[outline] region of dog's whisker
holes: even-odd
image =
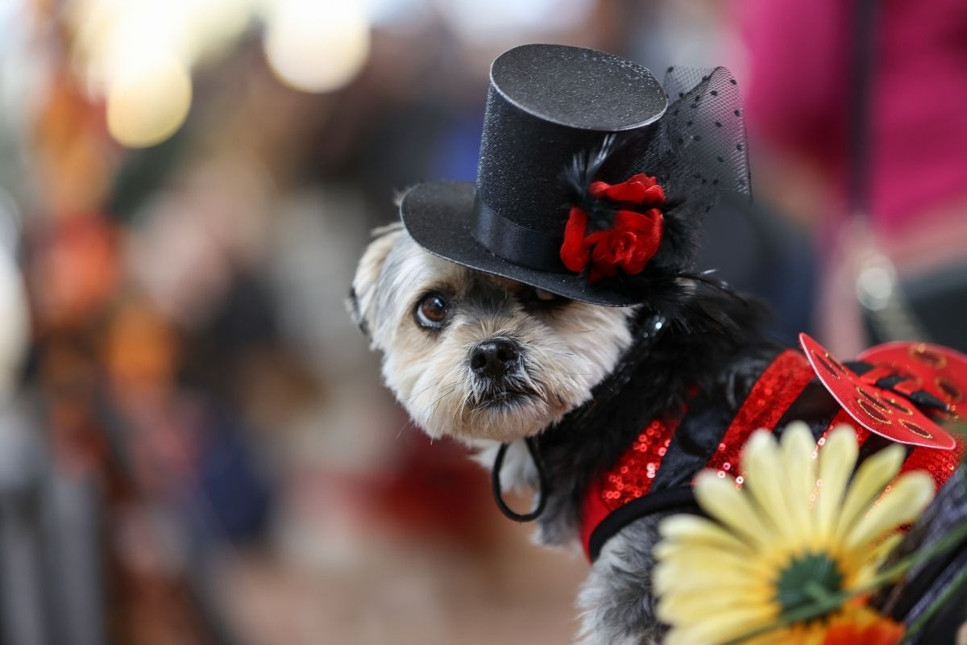
[[[443,392],[439,397],[430,404],[431,416],[435,410],[442,400],[452,395],[455,387],[451,387]]]

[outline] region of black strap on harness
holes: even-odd
[[[500,476],[506,454],[511,444],[507,443],[502,443],[497,453],[491,475],[492,490],[495,502],[503,515],[516,522],[529,522],[537,519],[542,513],[546,505],[546,498],[547,484],[545,471],[539,455],[535,437],[526,437],[524,441],[538,474],[539,479],[536,504],[533,510],[527,513],[518,513],[510,508],[504,501]]]

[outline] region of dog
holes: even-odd
[[[475,449],[480,462],[490,466],[501,443],[512,446],[499,479],[503,488],[541,489],[538,474],[522,440],[537,437],[545,478],[546,507],[539,520],[539,543],[572,548],[580,542],[583,506],[592,477],[614,465],[651,419],[667,418],[687,405],[697,411],[698,422],[723,426],[739,412],[755,384],[785,350],[762,333],[766,310],[712,282],[682,279],[662,295],[661,302],[624,307],[598,306],[562,298],[537,288],[463,267],[425,252],[398,223],[379,230],[361,260],[353,283],[350,309],[355,320],[370,337],[373,348],[381,352],[383,379],[412,418],[431,437],[449,436]],[[658,643],[666,629],[656,618],[650,578],[659,523],[671,510],[654,512],[632,522],[608,539],[578,597],[583,619],[579,642],[585,645]],[[814,428],[827,428],[843,411],[815,379],[801,393],[794,418],[809,421]],[[888,441],[873,434],[864,445],[869,452]],[[721,435],[695,431],[693,441]],[[689,479],[697,471],[678,472],[678,480]],[[714,446],[692,448],[713,453]]]
[[[616,459],[638,432],[643,421],[682,404],[690,387],[702,384],[729,400],[764,368],[774,346],[753,331],[762,311],[727,295],[702,293],[711,288],[684,282],[677,287],[682,319],[664,319],[669,329],[649,351],[650,359],[630,376],[627,400],[614,400],[594,421],[567,433],[561,426],[567,416],[593,400],[626,355],[646,319],[655,327],[654,314],[647,306],[605,307],[569,300],[520,283],[465,268],[425,252],[398,224],[379,230],[361,260],[352,287],[351,309],[356,322],[370,335],[373,348],[381,352],[383,379],[416,423],[432,437],[450,436],[480,451],[479,460],[490,464],[500,443],[513,443],[501,481],[505,488],[538,488],[538,476],[521,440],[555,426],[559,432],[541,448],[549,483],[547,509],[540,520],[540,541],[551,546],[577,543],[581,493],[592,473]],[[657,541],[658,514],[627,528],[596,563],[580,597],[585,611],[582,643],[642,643],[659,638],[663,630],[654,617],[648,572],[652,564],[650,549]]]
[[[600,136],[598,123],[583,133],[571,122],[563,135],[544,98],[553,88],[507,100],[508,74],[535,66],[594,66],[593,80],[612,74],[622,84],[629,64],[600,53],[557,46],[527,46],[510,51],[493,64],[485,133],[501,127],[501,136],[485,136],[477,185],[421,185],[407,192],[400,205],[403,221],[378,230],[359,262],[349,298],[350,314],[382,356],[382,378],[417,425],[432,437],[449,436],[471,447],[481,463],[492,465],[498,505],[505,509],[500,491],[515,488],[537,490],[537,508],[524,516],[505,510],[514,519],[538,519],[538,541],[548,546],[583,547],[593,564],[578,597],[583,619],[577,641],[583,645],[659,643],[667,628],[658,620],[651,579],[659,522],[670,513],[696,511],[689,483],[702,468],[733,469],[744,438],[759,426],[779,431],[793,419],[805,421],[818,439],[834,424],[851,419],[827,383],[834,379],[855,384],[871,419],[890,406],[948,409],[933,393],[892,390],[904,379],[878,375],[872,363],[842,364],[808,342],[802,351],[781,347],[764,334],[765,308],[708,275],[689,272],[700,229],[694,197],[723,177],[683,162],[675,141],[683,141],[693,121],[673,121],[680,109],[699,109],[702,96],[715,99],[735,85],[728,76],[703,76],[700,97],[683,91],[679,102],[657,108],[672,123],[656,135],[645,120],[641,135],[665,153],[643,153],[636,140],[632,154],[652,168],[672,168],[652,176],[614,169],[614,138]],[[890,441],[865,430],[863,449],[868,455]],[[523,159],[518,145],[537,131],[544,146],[524,146],[537,159]],[[938,452],[916,447],[907,458],[911,463]],[[961,453],[949,450],[943,467],[951,472]],[[606,220],[612,227],[588,234],[594,222]],[[546,165],[554,169],[534,183],[526,183]],[[523,180],[505,172],[512,159]],[[599,181],[610,172],[623,183]],[[517,113],[525,103],[532,112],[524,118]],[[501,214],[486,202],[505,205]],[[640,71],[647,88],[654,82]],[[544,232],[535,228],[553,219]]]

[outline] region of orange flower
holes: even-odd
[[[904,635],[904,626],[866,607],[858,607],[854,610],[845,612],[832,619],[827,629],[823,645],[853,645],[861,643],[865,645],[895,645],[900,642]]]

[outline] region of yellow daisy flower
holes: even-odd
[[[745,485],[740,489],[735,480],[706,470],[697,477],[693,487],[699,504],[711,519],[690,515],[673,515],[661,524],[662,541],[656,548],[658,563],[654,572],[653,585],[659,596],[658,617],[671,626],[666,645],[714,645],[724,643],[794,615],[821,598],[862,587],[870,582],[884,558],[900,539],[897,528],[916,519],[934,496],[934,482],[926,472],[909,472],[896,479],[905,455],[904,447],[895,444],[867,458],[851,480],[859,451],[854,429],[842,425],[830,432],[824,446],[818,449],[806,424],[796,423],[784,430],[780,444],[767,430],[754,433],[743,449],[740,463]],[[825,616],[795,623],[753,638],[748,643],[821,644],[831,619],[844,617],[842,608],[833,608]]]

